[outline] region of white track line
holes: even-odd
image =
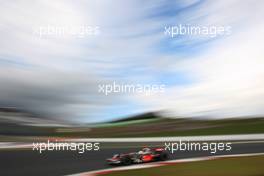
[[[0,142],[0,149],[10,149],[25,148],[32,148],[32,143],[27,143],[13,142]]]
[[[170,137],[156,137],[144,138],[146,137],[138,138],[87,138],[71,139],[67,139],[63,140],[61,139],[57,141],[51,141],[54,142],[103,142],[107,143],[108,142],[163,142],[184,141],[232,141],[232,143],[256,143],[256,142],[260,143],[264,142],[264,134],[245,134],[243,135],[222,135],[202,136],[190,136]],[[9,149],[14,148],[12,149],[21,148],[32,148],[33,144],[32,143],[16,142],[0,142],[0,149]]]
[[[245,134],[241,135],[219,135],[199,136],[190,136],[170,137],[151,137],[145,138],[147,137],[137,138],[92,138],[74,139],[70,139],[67,141],[78,142],[125,142],[160,142],[179,141],[219,141],[227,141],[250,140],[264,140],[264,134]]]
[[[68,175],[69,176],[94,176],[99,175],[105,173],[111,172],[128,170],[139,169],[157,167],[167,165],[175,163],[182,163],[200,161],[211,160],[216,159],[234,157],[240,157],[251,156],[255,156],[264,155],[264,153],[252,153],[250,154],[241,154],[223,155],[211,156],[203,157],[199,157],[183,159],[179,159],[161,162],[137,165],[122,167],[107,169],[100,170],[87,172],[77,173],[78,174]]]

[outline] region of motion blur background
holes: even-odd
[[[0,140],[3,145],[10,142],[44,141],[54,137],[60,138],[115,137],[144,137],[250,134],[264,133],[264,50],[263,46],[264,36],[264,0],[219,0],[215,1],[203,0],[154,0],[150,1],[132,0],[95,1],[85,0],[69,0],[49,1],[45,0],[7,1],[1,0],[0,5]],[[151,93],[137,92],[113,92],[107,95],[99,91],[100,86],[114,83],[125,85],[164,85],[164,91]],[[213,36],[201,34],[178,34],[172,37],[165,30],[181,25],[208,28],[213,27],[222,27],[230,29],[228,33]]]
[[[100,122],[135,114],[150,111],[167,110],[174,116],[190,117],[203,116],[213,118],[217,117],[260,116],[264,114],[263,103],[264,94],[263,83],[264,76],[263,63],[263,5],[263,1],[218,1],[214,2],[193,0],[181,1],[111,1],[67,1],[1,1],[1,39],[0,60],[1,72],[0,105],[4,108],[13,108],[38,114],[41,120],[48,119],[56,121],[87,122]],[[98,85],[114,81],[118,83],[147,84],[165,84],[165,93],[146,96],[142,94],[114,94],[108,96],[98,93]],[[164,34],[164,28],[170,26],[176,26],[180,24],[194,26],[231,26],[231,35],[219,35],[215,37],[209,37],[205,35],[182,35],[172,38]],[[55,32],[53,28],[62,28],[67,29],[72,28],[73,34],[66,31],[64,35]],[[93,33],[81,33],[81,28],[88,27],[97,30]],[[51,32],[45,34],[48,26]],[[39,34],[42,27],[44,35]]]

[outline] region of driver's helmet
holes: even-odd
[[[144,148],[141,150],[145,153],[149,153],[151,151],[150,148]]]
[[[138,154],[143,154],[144,152],[143,151],[139,151]]]
[[[113,158],[119,158],[120,156],[120,154],[115,154],[114,153]]]

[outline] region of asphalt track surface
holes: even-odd
[[[36,151],[32,151],[32,149],[24,149],[0,150],[0,175],[7,176],[24,176],[28,175],[49,176],[56,176],[72,174],[89,171],[90,171],[112,167],[105,164],[105,159],[110,157],[116,153],[120,153],[133,152],[138,150],[138,148],[101,148],[100,151],[87,152],[83,154],[79,154],[75,151],[46,151],[40,154]],[[218,152],[214,155],[231,154],[259,153],[264,152],[264,142],[256,142],[254,143],[232,144],[232,150],[227,152]],[[212,155],[210,152],[198,151],[190,151],[186,152],[178,152],[170,156],[170,159],[179,159],[195,157],[208,156]]]

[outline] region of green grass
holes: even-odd
[[[216,160],[203,161],[177,164],[167,166],[163,166],[154,168],[132,170],[128,171],[119,171],[103,175],[106,176],[263,176],[264,174],[264,156],[255,156],[253,157],[248,157],[228,158]]]
[[[231,124],[224,126],[215,127],[199,129],[186,130],[180,131],[163,131],[165,132],[159,131],[161,132],[148,133],[142,134],[142,136],[149,137],[155,136],[159,137],[166,136],[188,136],[207,135],[216,135],[235,134],[249,134],[264,133],[264,123],[259,123],[261,124]]]
[[[83,138],[91,137],[98,138],[102,137],[106,138],[115,137],[155,137],[178,136],[187,136],[210,135],[217,135],[240,134],[249,134],[264,133],[264,118],[234,119],[210,120],[202,119],[198,120],[194,119],[173,119],[159,118],[161,119],[135,120],[137,121],[120,122],[108,124],[104,124],[95,127],[87,126],[86,129],[88,130],[84,130],[82,126],[80,131],[78,127],[75,129],[73,128],[71,132],[65,132],[68,128],[47,127],[43,128],[37,127],[24,127],[19,130],[22,134],[26,132],[32,132],[31,136],[35,136],[35,138],[42,136],[65,137],[85,137]],[[7,140],[12,136],[0,136],[0,141],[11,141]],[[2,131],[7,131],[5,130],[13,131],[14,129],[9,128],[7,129],[3,128]],[[15,128],[17,132],[19,128]]]
[[[91,132],[86,134],[87,137],[153,137],[176,136],[186,136],[209,135],[216,135],[239,134],[249,134],[264,133],[264,118],[260,119],[247,119],[223,120],[219,120],[205,121],[207,120],[199,121],[192,120],[188,121],[182,121],[175,119],[166,119],[158,121],[153,121],[148,123],[138,124],[131,124],[128,126],[103,127],[99,128],[94,128]],[[164,128],[158,128],[162,126]],[[133,130],[137,128],[139,130]],[[165,127],[170,126],[167,128]],[[166,123],[166,125],[163,124]],[[173,124],[173,126],[170,125]]]
[[[146,124],[154,122],[157,122],[161,120],[162,119],[143,119],[141,120],[134,120],[122,122],[108,123],[104,123],[96,125],[97,128],[114,127],[124,127],[137,124]]]

